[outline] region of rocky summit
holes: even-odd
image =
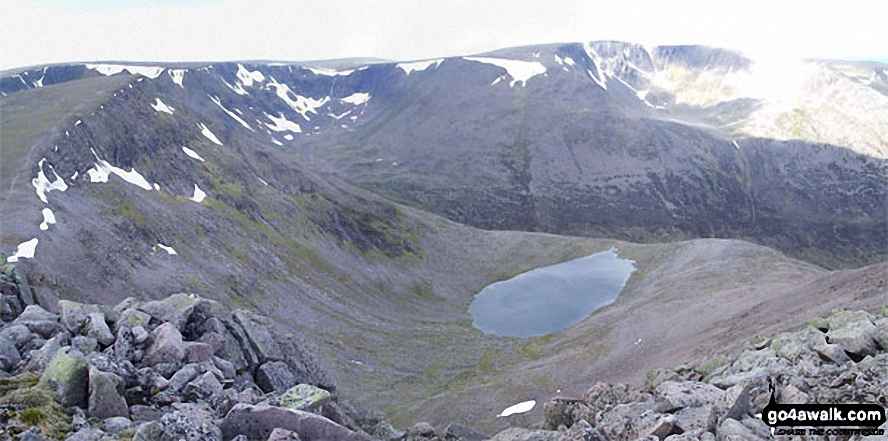
[[[266,319],[246,310],[230,311],[219,303],[193,294],[179,293],[157,301],[141,301],[130,298],[112,307],[61,300],[56,314],[28,302],[27,285],[23,285],[11,270],[3,274],[3,319],[0,328],[0,405],[5,410],[0,417],[0,439],[59,439],[82,440],[118,439],[149,440],[197,440],[248,439],[361,440],[397,438],[401,434],[367,412],[360,412],[338,400],[336,387],[307,351],[289,335],[275,332]]]
[[[888,405],[888,304],[880,314],[842,310],[812,321],[803,329],[748,341],[741,353],[719,354],[673,368],[652,370],[643,385],[596,383],[580,397],[555,396],[543,404],[544,420],[528,428],[510,427],[490,437],[464,424],[452,423],[438,429],[423,421],[401,432],[371,413],[339,401],[336,386],[307,350],[290,335],[278,333],[266,318],[244,309],[230,310],[219,303],[191,293],[179,293],[154,302],[129,298],[112,307],[61,300],[55,314],[32,302],[26,280],[20,279],[13,265],[3,266],[2,320],[0,327],[0,419],[0,440],[31,440],[63,439],[74,441],[128,439],[143,441],[204,440],[466,440],[530,441],[617,440],[624,441],[765,440],[775,435],[760,414],[772,398],[779,403],[866,403]]]

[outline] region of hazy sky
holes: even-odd
[[[768,0],[591,1],[571,0],[538,2],[472,1],[292,0],[143,0],[5,0],[0,21],[0,69],[53,62],[115,60],[138,61],[208,61],[248,59],[303,60],[365,56],[404,60],[467,54],[526,44],[614,39],[650,44],[700,44],[738,49],[750,54],[803,57],[888,59],[888,1],[790,1]]]

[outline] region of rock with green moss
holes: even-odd
[[[58,393],[62,405],[66,407],[74,406],[85,407],[87,399],[89,372],[83,354],[69,347],[63,347],[57,351],[55,355],[46,368],[40,380],[40,385]]]
[[[298,410],[309,411],[315,410],[328,403],[331,398],[331,394],[327,391],[308,384],[299,384],[283,392],[278,399],[278,405],[285,408]]]
[[[855,356],[860,358],[877,353],[877,345],[875,339],[878,334],[878,330],[875,326],[869,319],[846,323],[839,327],[831,328],[827,334],[830,342],[841,345],[845,351]]]
[[[89,368],[89,387],[88,412],[90,416],[99,419],[105,419],[115,417],[129,417],[127,402],[123,396],[124,384],[122,378],[115,374],[101,371],[95,367]]]
[[[836,310],[826,319],[829,325],[830,330],[837,328],[839,328],[851,323],[863,321],[870,321],[871,317],[870,314],[864,311],[860,311]]]
[[[115,333],[122,327],[126,327],[131,329],[137,327],[142,327],[147,326],[151,318],[149,314],[134,308],[129,308],[121,312],[119,320],[115,324]]]
[[[132,439],[134,441],[159,441],[163,433],[163,426],[156,421],[142,422],[136,429]]]

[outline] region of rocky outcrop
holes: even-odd
[[[113,307],[60,301],[58,315],[23,301],[13,278],[3,292],[4,315],[0,325],[0,408],[6,409],[0,417],[0,440],[64,438],[70,440],[95,440],[114,437],[153,441],[185,439],[220,440],[234,437],[315,440],[352,439],[372,439],[344,409],[353,409],[337,402],[335,388],[310,354],[260,316],[244,310],[231,311],[216,302],[187,292],[148,302],[130,298]]]
[[[751,343],[740,353],[731,356],[719,355],[688,365],[651,372],[644,387],[599,383],[594,385],[580,398],[555,397],[545,404],[545,420],[538,430],[512,428],[495,435],[495,440],[724,440],[760,440],[772,438],[770,429],[762,420],[760,414],[771,398],[769,383],[775,384],[775,400],[780,403],[870,403],[885,406],[885,392],[888,388],[888,348],[882,343],[888,334],[888,306],[881,315],[860,311],[837,311],[825,319],[816,319],[804,330],[783,333]],[[887,423],[880,428],[888,431]]]

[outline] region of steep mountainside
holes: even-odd
[[[385,411],[397,424],[462,420],[497,429],[507,422],[493,415],[521,397],[544,397],[597,376],[617,380],[639,378],[647,369],[688,358],[704,343],[693,336],[713,336],[708,345],[728,345],[788,321],[773,309],[800,305],[794,320],[803,320],[839,304],[872,309],[884,295],[887,169],[868,126],[884,109],[877,89],[819,63],[841,86],[866,96],[870,116],[859,144],[819,144],[803,133],[792,141],[736,136],[729,124],[706,122],[723,112],[741,112],[746,122],[763,103],[731,95],[725,103],[687,103],[680,86],[658,86],[658,73],[683,66],[696,79],[710,71],[746,69],[750,62],[736,54],[703,48],[642,48],[610,42],[511,49],[481,56],[403,63],[348,61],[322,65],[228,63],[171,66],[71,65],[42,67],[0,78],[0,246],[29,276],[36,300],[49,310],[62,298],[110,305],[130,296],[154,300],[178,292],[194,292],[236,308],[254,308],[313,342],[345,397]],[[473,295],[485,286],[530,269],[613,248],[639,266],[618,301],[565,333],[532,339],[496,338],[473,329],[467,310]],[[633,352],[639,337],[672,349]],[[676,315],[690,319],[684,329],[662,333]],[[588,237],[477,229],[472,226],[541,231]],[[780,250],[738,241],[700,238],[745,238]],[[866,266],[832,273],[822,267]],[[719,331],[726,320],[738,323],[727,334]]]

